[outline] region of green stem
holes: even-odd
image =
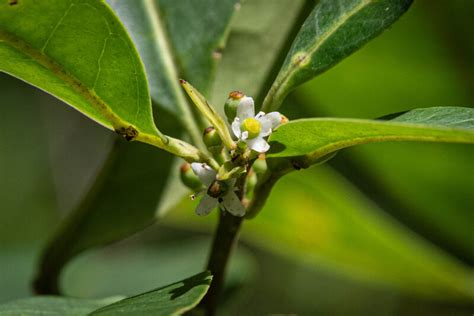
[[[213,278],[211,285],[206,295],[199,305],[203,309],[204,309],[207,316],[211,316],[215,315],[224,284],[228,263],[236,244],[237,244],[240,228],[244,219],[243,217],[237,217],[223,211],[220,211],[218,227],[214,235],[211,251],[206,269],[212,272]],[[246,178],[243,175],[237,182],[238,196],[240,200],[244,199]]]
[[[214,236],[211,253],[208,261],[207,270],[211,271],[213,278],[210,288],[203,300],[201,301],[199,306],[205,310],[207,316],[212,316],[216,314],[216,310],[224,284],[228,263],[237,242],[240,229],[243,219],[242,217],[236,217],[228,213],[221,211],[217,230]]]

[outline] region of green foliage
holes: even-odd
[[[11,6],[7,0],[0,3],[0,70],[26,81],[54,95],[108,128],[117,131],[130,138],[136,137],[136,132],[157,135],[158,133],[153,121],[147,82],[143,66],[131,40],[120,22],[103,2],[90,0],[84,1],[65,1],[51,0],[38,2],[25,0]]]
[[[290,90],[323,72],[355,51],[371,39],[379,34],[393,23],[408,9],[413,0],[321,0],[308,17],[297,36],[274,83],[265,99],[263,106],[263,111],[271,111],[278,108]]]
[[[53,238],[43,254],[43,258],[37,278],[36,287],[39,291],[58,291],[59,274],[65,265],[76,255],[87,249],[104,245],[126,237],[148,226],[165,213],[174,202],[179,200],[187,191],[179,182],[177,161],[171,156],[143,144],[127,144],[117,140],[114,150],[109,154],[108,161],[84,200],[62,225]],[[168,36],[160,26],[162,24],[176,24],[179,17],[168,17],[160,21],[160,13],[152,10],[161,8],[153,5],[151,1],[136,3],[136,1],[111,1],[111,5],[123,19],[125,24],[138,44],[138,48],[143,58],[152,86],[165,93],[160,97],[152,91],[152,96],[155,101],[155,112],[160,114],[158,118],[163,130],[178,134],[183,132],[181,128],[176,128],[173,117],[161,110],[168,110],[178,117],[193,137],[201,142],[201,135],[195,133],[196,126],[183,95],[179,89],[178,74],[179,69],[172,61],[172,49],[166,41]],[[208,33],[206,37],[208,42],[222,44],[222,35],[213,31],[214,41]],[[204,60],[209,52],[205,50],[200,53],[195,52],[187,57]],[[235,9],[232,3],[220,4],[219,8],[229,11]],[[181,109],[169,110],[172,104],[180,105]],[[189,24],[182,24],[183,29],[189,31]],[[184,68],[187,73],[193,73],[193,69]],[[211,76],[206,78],[208,86],[212,80]],[[197,63],[189,59],[190,66]],[[229,24],[229,17],[223,20]],[[201,18],[197,14],[194,19]],[[226,30],[222,26],[221,33]],[[167,69],[163,73],[159,69]]]
[[[404,114],[397,116],[390,121],[321,118],[296,120],[282,126],[273,133],[270,138],[272,146],[269,158],[304,156],[301,163],[310,164],[333,152],[346,147],[373,142],[388,141],[422,141],[464,143],[474,143],[474,110],[470,108],[452,107],[437,107],[433,108],[411,110]]]
[[[114,297],[100,300],[87,300],[81,299],[50,296],[39,296],[37,297],[27,298],[0,305],[0,316],[15,316],[19,315],[26,316],[38,316],[42,315],[61,316],[84,316],[103,306],[108,305],[120,299],[119,297],[115,298]]]
[[[236,148],[227,126],[209,102],[215,76],[219,83],[212,93],[213,103],[221,105],[229,91],[239,89],[254,97],[265,112],[278,108],[293,89],[337,64],[394,23],[411,5],[412,0],[355,0],[287,1],[255,0],[241,3],[237,0],[203,0],[197,4],[192,0],[108,1],[118,18],[104,1],[19,0],[0,3],[0,70],[45,90],[128,140],[136,140],[162,148],[190,162],[206,162],[232,183],[244,191],[245,171],[249,172],[256,153]],[[267,155],[268,170],[253,174],[247,185],[248,215],[256,215],[263,206],[269,209],[244,227],[248,242],[312,266],[323,266],[360,280],[367,280],[408,293],[439,300],[465,301],[473,299],[471,269],[413,233],[386,215],[354,187],[329,168],[303,171],[303,177],[293,174],[282,180],[265,206],[274,185],[286,173],[329,160],[340,149],[360,144],[388,141],[413,141],[474,143],[474,110],[460,107],[437,107],[417,109],[376,120],[331,118],[314,118],[293,120],[277,129],[270,138],[271,150]],[[69,261],[83,251],[122,239],[146,227],[163,215],[186,191],[179,182],[177,159],[150,146],[117,139],[107,160],[82,202],[65,220],[44,252],[35,286],[40,293],[59,293],[59,275]],[[207,292],[210,282],[209,272],[178,283],[126,299],[98,310],[92,314],[158,315],[179,314],[194,308]],[[35,303],[53,313],[65,314],[68,305],[73,306],[70,312],[86,313],[105,304],[101,301],[84,301],[47,297],[13,303],[7,308],[27,308]],[[183,80],[185,90],[214,127],[228,150],[207,151],[201,137],[204,120],[190,106],[178,83],[179,77],[191,81],[203,94]],[[320,105],[313,96],[302,105],[295,101],[291,111],[317,116],[326,105]],[[168,223],[194,228],[205,223],[189,216],[189,208],[182,207],[188,214],[172,213]],[[450,211],[432,216],[434,223],[449,232],[466,226],[452,224]],[[228,229],[226,237],[217,236],[213,247],[231,243],[237,229]],[[461,231],[454,238],[465,249],[470,249],[469,236]],[[154,125],[156,120],[162,131],[191,141],[196,147],[181,140],[163,135]],[[381,168],[379,173],[388,179],[391,170]],[[389,102],[405,105],[396,94]],[[217,272],[215,280],[219,287],[223,276]],[[378,159],[382,154],[374,150],[372,159]],[[15,138],[6,124],[7,137]],[[217,69],[217,63],[222,57],[224,62]],[[213,295],[216,288],[213,284],[209,293]],[[230,45],[223,50],[228,37]],[[12,147],[13,142],[0,142]],[[395,191],[405,185],[402,181]],[[411,198],[418,203],[416,194]]]
[[[132,297],[123,300],[101,308],[90,314],[91,315],[146,315],[156,316],[175,315],[180,315],[196,306],[206,293],[211,283],[212,277],[209,272],[204,272],[189,278],[155,290]]]
[[[208,272],[203,272],[187,279],[162,287],[158,289],[135,296],[123,299],[116,297],[99,300],[89,300],[48,296],[43,296],[19,300],[0,305],[0,315],[4,316],[25,315],[23,316],[38,315],[78,316],[93,315],[154,315],[159,316],[176,315],[180,315],[196,306],[206,293],[212,280],[212,275]]]

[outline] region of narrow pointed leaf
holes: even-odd
[[[279,107],[285,97],[292,89],[325,71],[358,49],[364,44],[379,34],[397,20],[408,8],[413,0],[321,0],[306,20],[296,38],[283,64],[282,68],[264,101],[263,110],[270,111]]]
[[[50,296],[41,296],[21,299],[0,305],[0,316],[15,316],[19,315],[26,316],[40,316],[44,315],[53,316],[84,316],[93,311],[99,308],[110,304],[121,299],[120,297],[114,298],[115,297],[98,300],[92,300],[69,298]]]
[[[200,92],[195,89],[192,85],[185,81],[181,80],[181,84],[193,102],[199,110],[206,118],[209,122],[216,130],[225,146],[228,148],[233,148],[234,144],[227,125],[221,116]]]
[[[319,118],[295,120],[278,128],[270,137],[271,151],[268,158],[299,157],[304,157],[309,163],[345,147],[374,142],[391,141],[418,141],[464,143],[474,143],[474,109],[459,107],[435,107],[431,108],[415,109],[393,118],[389,121],[333,118]]]
[[[74,1],[51,0],[39,1],[26,0],[17,2],[3,1],[0,5],[0,70],[23,80],[44,90],[62,100],[109,129],[115,130],[127,137],[134,138],[137,132],[154,135],[159,133],[154,125],[148,88],[144,68],[130,38],[120,22],[106,4],[97,0]]]
[[[124,315],[131,316],[148,315],[152,316],[181,315],[195,307],[208,291],[212,278],[210,272],[203,272],[192,277],[155,290],[125,299],[105,307],[98,309],[89,315]]]

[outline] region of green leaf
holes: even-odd
[[[420,108],[438,105],[473,105],[471,90],[472,76],[458,75],[470,67],[472,50],[466,49],[465,32],[471,28],[462,28],[462,22],[468,22],[452,16],[454,12],[467,14],[472,11],[473,6],[468,10],[456,10],[462,1],[448,1],[445,5],[434,8],[433,15],[439,18],[434,20],[426,15],[427,3],[415,1],[400,23],[395,23],[390,30],[323,75],[297,88],[294,95],[299,104],[288,103],[286,110],[294,109],[302,117],[340,117],[363,118],[378,117],[384,114],[404,111],[415,105]],[[471,169],[474,146],[430,143],[378,143],[365,146],[357,146],[339,153],[331,163],[344,173],[381,207],[427,239],[469,263],[474,263],[474,236],[470,222],[465,219],[472,217],[474,177],[466,177],[466,171]],[[446,37],[440,37],[437,21],[459,21],[445,29]],[[400,58],[400,51],[410,51],[410,57]],[[450,38],[456,42],[447,46],[444,38]]]
[[[121,299],[120,297],[115,297],[98,300],[88,300],[82,299],[47,296],[39,296],[30,298],[22,299],[0,305],[0,316],[16,316],[20,315],[25,316],[40,316],[44,315],[59,316],[84,316],[93,311]]]
[[[282,68],[265,99],[262,110],[267,112],[277,109],[290,91],[297,86],[325,71],[358,49],[364,44],[379,34],[397,20],[408,8],[413,0],[321,0],[306,20],[296,38],[284,62]]]
[[[342,148],[362,144],[385,141],[419,141],[465,143],[474,143],[474,109],[459,107],[434,107],[430,108],[412,110],[404,114],[397,116],[390,121],[351,119],[327,118],[302,119],[293,121],[279,127],[270,137],[271,151],[267,157],[271,158],[302,157],[308,164]]]
[[[206,98],[190,84],[184,80],[180,80],[181,84],[195,105],[212,126],[215,128],[219,136],[223,143],[227,148],[232,149],[235,145],[226,123],[223,118],[219,115],[212,105],[208,102]]]
[[[95,185],[87,194],[83,203],[69,215],[44,252],[40,269],[37,276],[36,290],[46,293],[58,293],[59,274],[71,258],[85,250],[110,243],[122,239],[151,224],[189,191],[181,185],[179,178],[178,162],[165,153],[160,153],[147,146],[133,143],[129,146],[120,142],[107,160],[111,162],[105,166]],[[150,1],[109,1],[130,31],[144,61],[150,81],[152,96],[156,102],[155,112],[159,118],[163,130],[181,134],[181,129],[176,127],[174,120],[166,111],[178,115],[171,109],[172,105],[180,104],[180,97],[183,93],[177,78],[184,73],[194,73],[194,67],[201,67],[200,73],[217,61],[211,57],[210,51],[217,43],[222,46],[225,31],[224,22],[228,24],[233,6],[229,1],[220,1],[212,6],[204,6],[192,11],[196,13],[207,9],[206,16],[213,17],[204,19],[195,14],[192,21],[183,24],[178,15],[170,14],[164,16],[152,8],[159,9]],[[206,50],[193,52],[177,51],[178,55],[187,56],[189,68],[179,67],[171,61],[173,52],[171,44],[165,40],[178,35],[166,32],[165,24],[178,24],[179,21],[184,31],[189,32],[196,38],[201,38],[208,45]],[[190,29],[190,25],[205,23],[203,34],[197,29]],[[212,75],[200,81],[202,85],[211,85]],[[208,31],[218,18],[219,32],[215,28],[212,32]],[[184,1],[178,1],[175,9],[183,10]],[[204,67],[199,61],[210,57],[213,62],[206,62]],[[202,138],[199,132],[194,140]],[[173,90],[176,84],[178,91]]]
[[[39,1],[26,0],[17,2],[3,1],[0,5],[0,70],[23,80],[44,90],[62,100],[99,123],[131,139],[142,133],[153,136],[160,135],[153,122],[149,92],[144,68],[131,40],[120,22],[104,2],[96,0],[75,1],[51,0]]]
[[[107,0],[121,19],[131,35],[144,62],[150,85],[150,93],[155,104],[173,115],[187,130],[196,144],[201,143],[201,133],[194,119],[178,81],[179,78],[185,78],[190,81],[202,91],[207,93],[213,81],[216,65],[220,55],[219,51],[223,49],[229,24],[235,10],[235,4],[237,0],[216,1],[212,0],[201,1],[199,5],[195,5],[190,1],[163,1]]]
[[[99,309],[89,315],[154,315],[158,316],[163,315],[180,315],[194,308],[204,296],[209,288],[212,278],[211,274],[207,271],[199,274],[192,277],[155,290],[122,300],[113,304]]]

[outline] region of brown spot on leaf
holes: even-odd
[[[13,6],[18,4],[18,0],[9,0],[8,3],[10,6]]]
[[[126,127],[128,128],[122,127],[120,128],[115,130],[115,132],[123,137],[128,141],[132,141],[133,140],[137,137],[139,133],[133,126]]]

